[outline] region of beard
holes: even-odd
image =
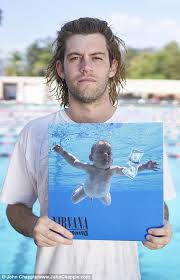
[[[94,85],[86,85],[86,86],[81,88],[81,87],[76,86],[72,81],[66,80],[67,88],[68,86],[69,95],[70,95],[76,100],[82,103],[90,104],[95,102],[102,98],[106,93],[107,92],[108,84],[109,83],[108,78],[107,79],[98,84]]]

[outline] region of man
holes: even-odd
[[[42,274],[92,274],[94,280],[106,280],[113,279],[132,280],[140,279],[137,252],[137,244],[133,242],[111,241],[97,241],[75,240],[70,232],[47,217],[47,180],[48,124],[82,122],[96,123],[107,122],[139,121],[139,116],[116,108],[118,98],[117,87],[121,85],[125,78],[124,66],[120,47],[124,47],[123,41],[117,38],[112,32],[105,21],[91,18],[80,18],[64,25],[58,33],[54,55],[47,71],[47,80],[51,87],[55,88],[56,96],[65,109],[31,122],[24,128],[16,145],[10,163],[3,191],[1,197],[1,201],[8,203],[7,212],[8,219],[13,227],[22,234],[33,238],[38,247],[35,273]],[[168,220],[168,209],[165,205],[165,227],[149,230],[144,246],[153,249],[160,249],[170,242],[171,230]],[[165,170],[166,174],[165,185],[165,199],[171,199],[174,195],[174,191],[169,179],[169,175],[166,163]],[[41,217],[36,217],[32,212],[32,206],[38,197],[41,209]],[[54,233],[58,231],[61,235]]]

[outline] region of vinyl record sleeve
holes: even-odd
[[[65,227],[74,234],[74,239],[97,240],[130,240],[144,241],[149,228],[159,227],[163,226],[164,220],[163,183],[163,124],[155,122],[153,123],[98,123],[64,124],[50,125],[48,129],[48,144],[49,148],[48,157],[48,214],[49,218]]]

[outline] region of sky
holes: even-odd
[[[75,0],[53,0],[49,1],[41,0],[0,0],[0,7],[3,11],[2,25],[0,27],[0,57],[6,56],[10,53],[17,50],[24,51],[33,42],[37,39],[44,39],[48,37],[56,38],[56,32],[60,29],[62,24],[68,21],[81,17],[97,17],[106,20],[111,26],[114,32],[124,40],[127,46],[138,48],[160,48],[174,39],[180,43],[180,18],[179,14],[180,8],[180,0],[174,0],[107,0]]]

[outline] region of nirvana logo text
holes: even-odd
[[[75,236],[79,235],[88,236],[88,228],[87,217],[52,217],[55,222],[61,225],[70,231]]]

